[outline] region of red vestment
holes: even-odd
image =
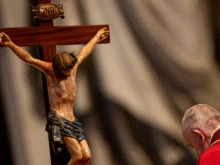
[[[199,157],[197,163],[197,165],[220,165],[220,130],[218,130],[218,131],[214,133],[212,138],[211,140],[210,147],[203,151]]]

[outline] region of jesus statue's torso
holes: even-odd
[[[71,74],[71,75],[65,79],[58,79],[54,76],[47,75],[47,87],[49,100],[50,106],[50,110],[52,110],[56,111],[57,115],[67,119],[68,120],[73,121],[75,118],[73,111],[73,107],[75,99],[76,93],[76,86],[75,75],[72,74],[72,71]]]

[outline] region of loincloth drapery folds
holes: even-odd
[[[82,128],[82,124],[80,123],[76,120],[72,121],[72,122],[68,120],[57,115],[55,111],[54,110],[50,110],[47,117],[46,131],[47,131],[49,135],[49,139],[50,143],[52,146],[55,153],[57,154],[61,152],[64,146],[62,136],[66,136],[71,137],[75,139],[79,142],[85,139],[84,132],[84,131]]]

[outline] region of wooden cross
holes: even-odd
[[[82,26],[54,26],[52,20],[43,21],[39,19],[39,27],[33,27],[11,28],[0,28],[0,32],[4,32],[9,35],[12,41],[16,44],[20,46],[40,46],[41,50],[41,56],[44,61],[51,62],[52,58],[51,57],[56,54],[56,45],[65,45],[82,44],[86,44],[96,33],[100,28],[106,27],[109,29],[109,25],[104,25]],[[66,165],[70,158],[68,152],[64,152],[64,154],[59,155],[55,155],[51,147],[50,146],[51,164],[54,165]],[[43,78],[44,86],[44,91],[46,98],[46,109],[48,113],[49,107],[49,103],[46,90],[46,83],[45,78]],[[51,0],[37,0],[39,4],[51,4]],[[107,43],[111,42],[109,37],[101,43]]]

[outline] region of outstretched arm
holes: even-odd
[[[6,46],[7,47],[11,49],[15,54],[15,55],[25,62],[30,64],[41,71],[45,73],[48,71],[49,71],[49,67],[50,63],[45,62],[32,57],[28,52],[23,49],[19,47],[11,41],[10,37],[6,34],[2,32],[1,34],[0,32],[0,45]]]
[[[100,29],[92,39],[82,48],[79,54],[78,56],[77,54],[78,62],[77,64],[79,65],[87,56],[89,56],[96,44],[104,40],[108,37],[109,33],[109,30],[107,28],[103,28],[101,29]]]

